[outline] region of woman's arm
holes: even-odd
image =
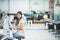
[[[24,21],[22,20],[20,20],[20,26],[15,28],[18,28],[16,29],[21,31],[24,32]]]

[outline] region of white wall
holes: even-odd
[[[57,14],[55,13],[59,14],[60,12],[60,6],[56,6],[57,2],[57,0],[55,0],[54,3],[54,13]],[[60,3],[60,0],[59,1]]]
[[[49,7],[49,1],[47,0],[36,0],[38,1],[34,0],[31,0],[30,3],[30,10],[40,11],[38,10],[43,11],[45,10],[48,11]]]
[[[39,11],[45,11],[43,10],[48,11],[49,9],[49,1],[47,0],[10,0],[9,2],[11,3],[8,4],[8,0],[0,0],[0,6],[1,4],[0,9],[8,11],[11,13],[16,13],[18,11],[23,11],[21,12],[26,13],[32,10]]]
[[[20,10],[24,12],[22,13],[28,12],[32,10],[39,11],[39,10],[43,11],[44,10],[48,11],[49,7],[49,3],[48,0],[16,0],[18,1],[14,0],[10,0],[10,12],[14,12],[12,13],[19,11]]]
[[[3,11],[8,11],[8,0],[0,0],[0,9]]]
[[[18,11],[22,11],[24,13],[28,11],[29,11],[29,0],[10,0],[10,13],[16,13]]]

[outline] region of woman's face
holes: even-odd
[[[17,17],[20,18],[21,18],[21,14],[17,13]]]

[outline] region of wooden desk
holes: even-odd
[[[42,20],[33,20],[33,23],[36,24],[43,24],[45,22]]]

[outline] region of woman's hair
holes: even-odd
[[[16,25],[18,25],[20,19],[21,21],[22,17],[22,13],[23,12],[19,11],[16,13],[21,15],[21,18],[19,18],[16,16],[15,15],[14,20],[16,20]]]
[[[21,16],[20,20],[22,17],[22,13],[23,12],[19,11],[16,13],[21,15]]]

